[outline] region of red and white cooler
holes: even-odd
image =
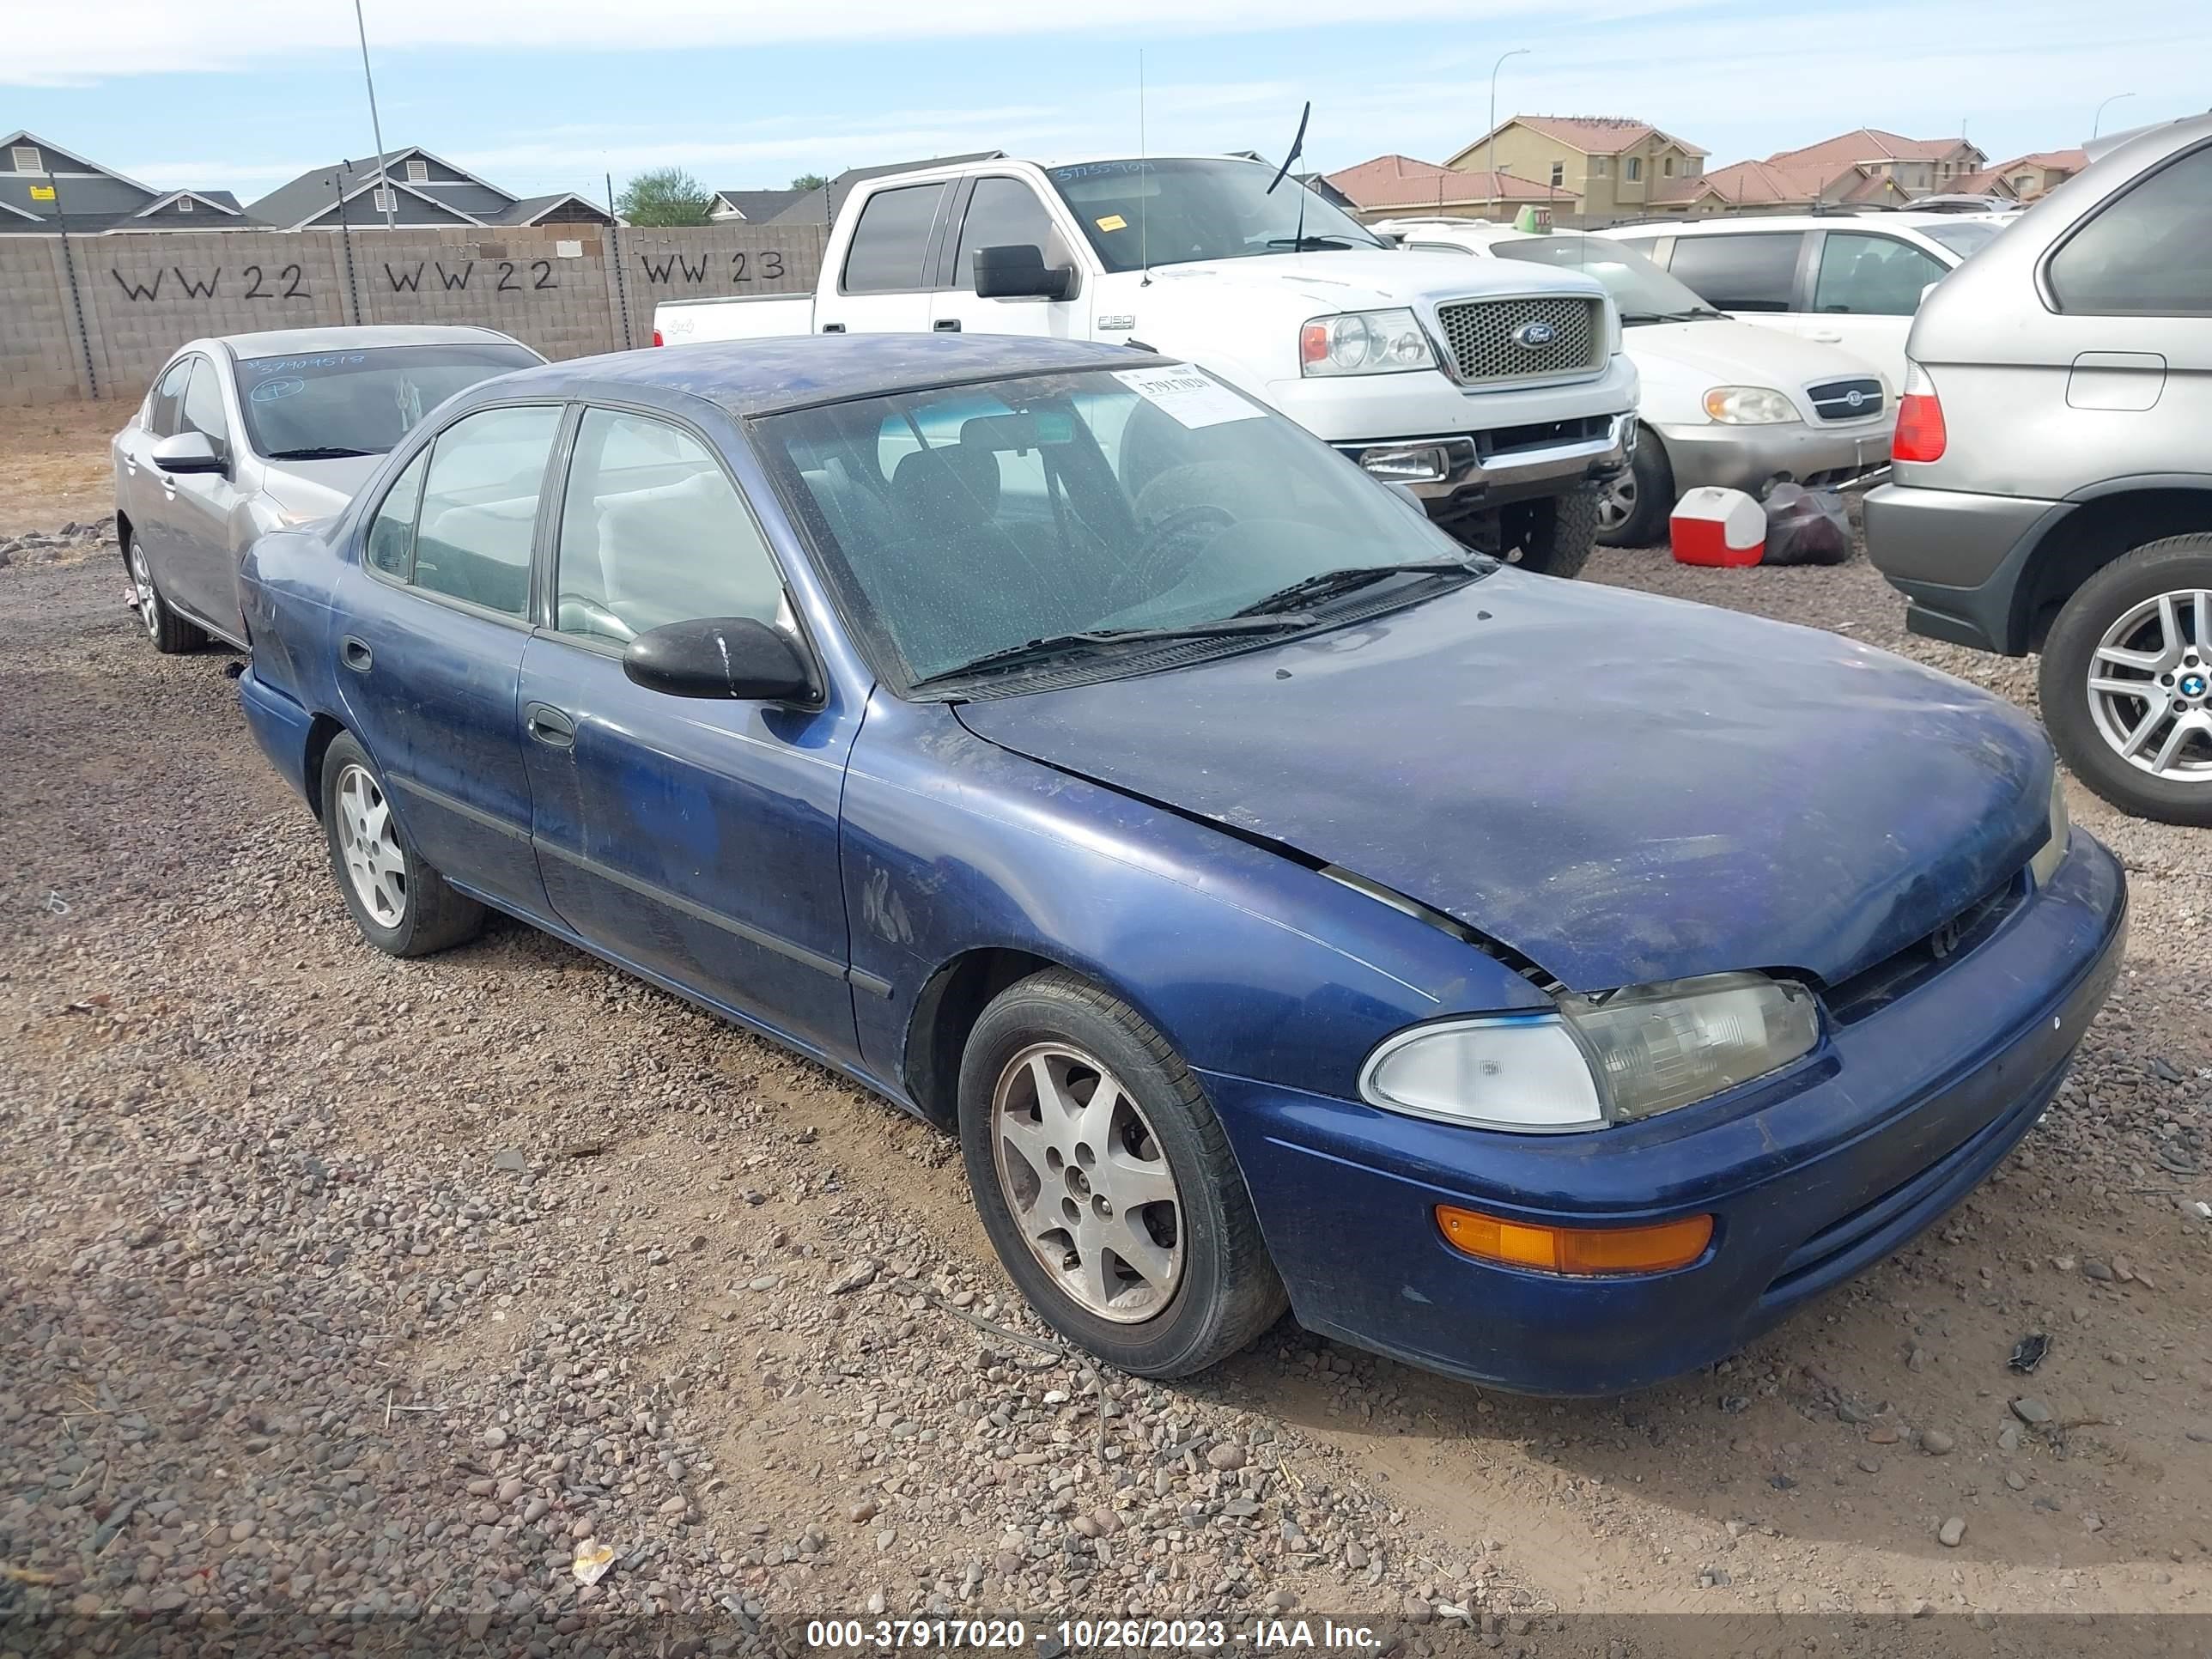
[[[1686,564],[1727,567],[1756,566],[1763,558],[1766,531],[1765,510],[1750,495],[1737,489],[1705,486],[1688,490],[1676,505],[1670,521],[1670,537],[1674,559]]]

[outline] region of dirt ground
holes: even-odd
[[[847,1085],[518,925],[442,957],[398,964],[360,944],[332,888],[318,829],[253,749],[218,652],[158,658],[121,605],[106,551],[0,569],[0,1553],[51,1617],[260,1607],[435,1607],[556,1621],[591,1604],[568,1574],[575,1539],[611,1536],[619,1555],[602,1607],[732,1609],[732,1617],[953,1608],[1368,1610],[1405,1620],[1417,1647],[1459,1619],[1523,1651],[1591,1651],[1561,1614],[1739,1613],[1799,1645],[1776,1614],[2201,1613],[2212,1602],[2212,1225],[2194,1206],[2212,1198],[2212,864],[2204,835],[2128,821],[2073,787],[2074,817],[2123,856],[2135,903],[2127,968],[2053,1109],[1995,1177],[1931,1234],[1722,1365],[1625,1400],[1553,1403],[1477,1390],[1310,1339],[1287,1324],[1206,1378],[1164,1388],[1102,1375],[1042,1340],[992,1260],[947,1142]],[[1862,558],[1832,570],[1692,571],[1649,550],[1600,554],[1590,575],[1851,633],[2033,702],[2028,667],[1904,639],[1896,601]],[[106,406],[0,418],[0,533],[104,511]],[[2029,1333],[2051,1339],[2033,1377],[2006,1364]]]

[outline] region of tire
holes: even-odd
[[[1580,484],[1549,500],[1529,503],[1531,522],[1519,540],[1521,557],[1516,562],[1522,569],[1570,580],[1580,573],[1589,557],[1596,535],[1600,485]]]
[[[2099,795],[2130,815],[2180,825],[2212,827],[2212,534],[2198,533],[2149,542],[2107,565],[2082,585],[2062,608],[2045,642],[2039,672],[2042,716],[2068,766]],[[2126,651],[2138,660],[2124,663],[2105,653]],[[2110,689],[2141,684],[2142,695]],[[2092,687],[2093,669],[2105,690]],[[2136,744],[2134,759],[2123,750]]]
[[[1049,969],[1012,985],[985,1008],[962,1054],[958,1109],[963,1157],[981,1217],[1000,1260],[1033,1309],[1062,1336],[1113,1366],[1139,1376],[1174,1378],[1202,1370],[1243,1348],[1280,1318],[1288,1301],[1265,1248],[1256,1216],[1224,1131],[1195,1079],[1164,1038],[1125,1003],[1067,972]],[[1062,1104],[1058,1131],[1048,1127],[1039,1072],[1051,1079]],[[1109,1121],[1089,1116],[1107,1078],[1120,1085]],[[1031,1247],[1031,1231],[1063,1221],[1056,1241]],[[1140,1231],[1127,1266],[1111,1241],[1133,1237]]]
[[[1603,546],[1644,548],[1664,542],[1676,495],[1670,462],[1658,440],[1647,430],[1642,434],[1630,468],[1598,488],[1596,543]]]
[[[139,617],[156,650],[172,655],[204,647],[209,638],[202,629],[177,615],[163,598],[138,538],[132,536],[123,550],[127,571],[136,593]]]
[[[384,781],[362,746],[349,732],[334,738],[325,755],[320,786],[323,818],[333,877],[362,936],[379,950],[396,957],[420,957],[473,939],[483,925],[484,907],[455,890],[416,852],[389,809]],[[367,854],[369,874],[357,880],[352,853],[372,844],[381,848],[381,858]]]

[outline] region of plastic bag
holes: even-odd
[[[1850,537],[1848,519],[1841,495],[1832,490],[1812,489],[1785,481],[1774,484],[1763,502],[1768,527],[1762,563],[1771,565],[1841,564],[1850,557]]]

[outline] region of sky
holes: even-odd
[[[597,198],[642,167],[681,165],[710,189],[780,186],[796,174],[983,148],[1042,158],[1245,149],[1278,159],[1310,98],[1307,164],[1329,170],[1392,151],[1440,161],[1486,131],[1492,70],[1499,55],[1498,112],[1638,117],[1706,149],[1711,167],[1868,125],[1924,138],[1963,131],[1994,159],[2081,143],[2108,95],[2107,132],[2212,107],[2212,8],[2200,0],[1400,0],[1375,9],[1333,0],[1123,0],[1111,9],[984,0],[362,0],[386,147],[418,144],[521,196],[573,188]],[[231,189],[246,201],[301,172],[374,151],[352,6],[337,0],[70,0],[0,53],[0,131],[22,126],[152,186]]]

